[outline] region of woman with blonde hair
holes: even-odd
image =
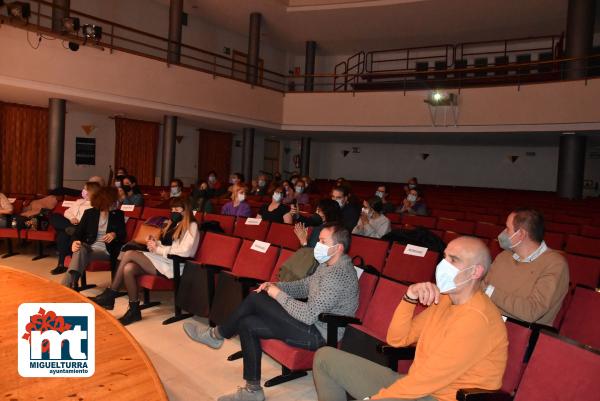
[[[160,239],[149,237],[146,244],[149,251],[138,251],[132,250],[124,253],[112,283],[103,293],[90,299],[107,309],[112,310],[120,287],[124,282],[129,298],[129,309],[119,320],[124,326],[142,319],[139,305],[139,289],[137,283],[137,277],[141,275],[157,275],[172,279],[174,274],[172,260],[168,258],[169,254],[185,257],[193,257],[196,251],[199,241],[199,228],[193,216],[191,206],[184,198],[173,198],[170,203],[171,213],[170,218],[166,223],[160,234]]]

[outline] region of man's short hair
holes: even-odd
[[[515,232],[520,229],[525,230],[533,241],[540,243],[543,241],[545,232],[544,225],[544,219],[542,214],[537,209],[523,207],[522,208],[518,208],[513,211],[514,215],[513,224]]]
[[[349,194],[350,192],[348,187],[344,185],[337,185],[331,190],[333,191],[337,191],[342,192],[342,193],[344,197],[349,196]]]
[[[183,184],[182,180],[178,179],[179,178],[175,178],[171,180],[171,183],[176,183],[176,184],[179,188],[183,188]]]
[[[376,212],[380,214],[383,209],[383,204],[381,198],[377,197],[371,197],[367,202],[371,208],[372,209]]]
[[[332,240],[334,245],[341,244],[344,249],[344,253],[347,253],[350,247],[351,235],[348,229],[347,229],[342,225],[338,222],[332,222],[324,224],[323,229],[328,228],[326,229],[331,229],[332,233]]]

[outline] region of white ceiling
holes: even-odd
[[[375,0],[368,1],[344,0],[184,0],[185,11],[198,16],[209,23],[244,35],[248,33],[249,16],[251,12],[260,12],[263,17],[263,40],[280,49],[302,55],[306,40],[316,40],[321,54],[350,54],[357,51],[408,47],[558,34],[565,30],[568,0]],[[156,0],[168,7],[169,0]]]

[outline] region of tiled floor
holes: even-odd
[[[168,293],[152,293],[153,297],[164,302],[160,306],[143,310],[143,320],[127,327],[143,348],[153,363],[161,379],[171,401],[195,401],[214,400],[220,395],[234,391],[238,385],[242,385],[242,360],[231,362],[226,361],[228,355],[239,350],[239,342],[236,338],[226,342],[220,350],[214,350],[189,340],[182,330],[183,321],[164,326],[160,323],[172,314],[172,301]],[[302,401],[317,400],[310,372],[308,376],[264,390],[268,400],[275,401]],[[20,250],[23,254],[0,260],[0,264],[25,270],[58,282],[63,276],[53,276],[48,273],[56,264],[56,257],[50,257],[36,261],[30,261],[35,251],[31,248],[27,250]],[[100,287],[83,292],[88,296],[93,296],[109,284],[110,276],[108,272],[88,272],[88,283],[95,283]],[[262,361],[262,373],[263,381],[280,374],[280,365],[264,354]],[[113,315],[119,318],[127,308],[126,296],[117,299]],[[194,317],[200,325],[205,327],[207,323],[206,319]],[[4,253],[5,249],[1,248],[0,253]]]

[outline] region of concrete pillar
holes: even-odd
[[[314,74],[315,70],[315,66],[316,48],[317,46],[315,41],[306,41],[305,58],[305,71],[304,86],[304,90],[312,92],[314,89],[314,77],[309,75]]]
[[[590,56],[593,42],[595,14],[595,0],[569,0],[568,7],[566,38],[566,58],[576,58]],[[567,79],[579,79],[584,78],[587,74],[587,70],[588,60],[583,59],[566,63],[566,75]]]
[[[63,19],[69,17],[70,0],[53,0],[52,17],[52,30],[59,33],[62,31],[62,27]]]
[[[583,194],[583,185],[585,164],[586,142],[587,138],[583,135],[571,133],[566,133],[561,135],[559,149],[559,158],[557,180],[557,194],[561,197],[571,199],[581,199]]]
[[[181,50],[182,28],[183,0],[170,0],[169,17],[169,26],[167,63],[172,64],[177,64],[180,62]]]
[[[260,43],[261,13],[251,13],[250,18],[249,34],[248,49],[246,79],[249,84],[257,84],[259,75],[259,63]]]
[[[300,171],[301,175],[309,176],[310,160],[310,154],[311,138],[307,137],[301,137],[301,164]]]
[[[163,141],[161,179],[161,185],[166,186],[170,185],[170,180],[174,178],[175,162],[176,151],[175,151],[177,128],[177,117],[168,115],[164,115]]]
[[[48,142],[48,174],[47,176],[48,190],[52,190],[63,187],[64,146],[65,136],[66,99],[49,98]]]
[[[243,131],[242,166],[242,174],[244,175],[244,179],[248,182],[251,182],[252,178],[253,170],[253,157],[255,128],[244,128]]]

